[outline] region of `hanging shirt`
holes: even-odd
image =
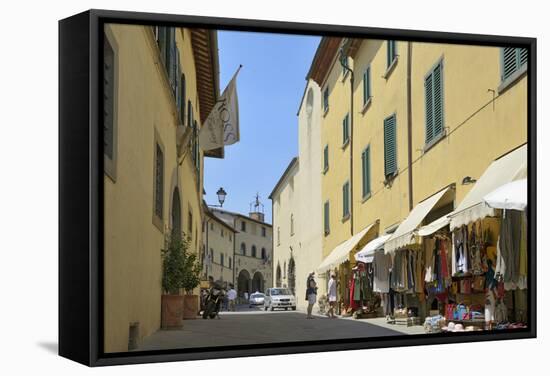
[[[337,292],[337,287],[336,280],[332,278],[331,278],[328,283],[328,289],[327,293],[328,295],[329,301],[334,301],[336,300]],[[333,299],[335,300],[330,300]]]
[[[388,293],[390,284],[389,277],[390,273],[389,272],[391,260],[391,256],[386,254],[382,251],[377,251],[374,256],[373,262],[374,266],[373,291],[381,293]]]

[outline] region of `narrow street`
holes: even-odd
[[[337,338],[360,338],[386,336],[402,335],[407,331],[402,328],[391,329],[362,320],[356,320],[344,318],[331,319],[317,315],[314,319],[306,319],[306,314],[298,311],[282,311],[266,312],[257,307],[239,306],[237,312],[221,312],[220,319],[206,320],[200,319],[184,321],[184,326],[182,330],[161,330],[145,339],[137,351],[216,346],[253,344],[318,340],[325,340]],[[414,329],[422,331],[422,327],[418,326]]]

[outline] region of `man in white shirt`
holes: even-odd
[[[329,304],[329,309],[327,313],[327,316],[331,318],[336,318],[334,311],[336,305],[337,297],[337,288],[336,275],[333,273],[331,273],[331,277],[328,283],[328,290],[327,292]]]
[[[237,292],[234,289],[234,285],[232,284],[229,285],[230,288],[228,292],[227,291],[228,305],[228,310],[231,311],[235,311],[235,301],[237,296]]]

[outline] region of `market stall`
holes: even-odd
[[[338,305],[337,310],[338,314],[351,315],[360,308],[363,308],[368,300],[367,295],[372,288],[369,291],[369,271],[371,274],[371,266],[367,267],[364,263],[354,260],[353,257],[357,250],[372,238],[376,234],[378,222],[377,221],[362,229],[362,230],[335,247],[322,262],[317,269],[317,273],[322,274],[326,274],[328,282],[331,273],[335,273],[338,281]]]
[[[436,255],[430,249],[439,249],[438,240],[451,238],[449,276],[445,278],[445,270],[434,261],[433,267],[436,271],[434,287],[430,287],[438,298],[437,310],[425,321],[426,332],[443,331],[453,332],[526,327],[527,313],[527,218],[524,210],[527,206],[526,161],[526,147],[525,144],[493,162],[487,169],[453,212],[448,215],[448,220],[441,218],[419,230],[419,235],[423,236],[427,255]],[[430,265],[428,261],[426,268],[426,280]],[[436,275],[443,272],[443,276]]]
[[[454,199],[454,191],[453,186],[447,186],[431,196],[417,204],[384,245],[384,253],[391,256],[391,267],[389,283],[389,302],[392,308],[390,315],[395,322],[405,322],[409,325],[414,324],[419,324],[422,318],[426,317],[426,307],[425,272],[426,258],[422,239],[418,234],[418,230],[425,218],[438,208],[443,206]],[[440,288],[445,286],[444,281],[440,281]]]

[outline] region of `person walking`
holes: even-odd
[[[228,310],[231,311],[235,311],[235,302],[237,295],[237,293],[235,289],[233,284],[229,284],[229,290],[227,294],[228,302]]]
[[[314,272],[310,273],[307,280],[306,299],[308,301],[307,314],[307,319],[313,319],[312,313],[313,307],[316,302],[317,292],[317,288],[316,283],[314,279]]]
[[[328,291],[327,296],[328,294],[329,309],[327,313],[327,316],[331,318],[336,318],[336,316],[334,312],[336,304],[337,298],[337,286],[336,275],[333,273],[331,273],[331,277],[328,284]]]

